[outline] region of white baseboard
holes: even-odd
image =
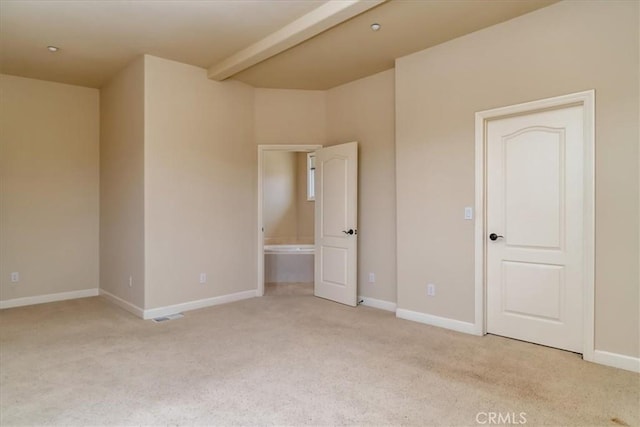
[[[249,290],[215,297],[192,301],[184,303],[168,306],[144,310],[143,317],[145,319],[150,319],[165,316],[191,310],[193,310],[237,301],[252,298],[257,296],[257,290]]]
[[[80,298],[92,297],[98,295],[98,291],[97,287],[92,289],[87,289],[75,291],[65,292],[27,297],[18,298],[0,301],[0,309],[3,309],[17,307],[31,305],[61,301]]]
[[[141,308],[113,294],[100,288],[100,295],[114,304],[138,317],[143,318],[144,310]]]
[[[626,370],[638,373],[640,372],[640,358],[623,355],[600,350],[594,350],[592,359],[584,359],[592,362]]]
[[[452,319],[427,314],[403,309],[396,309],[396,317],[421,323],[470,334],[477,335],[477,329],[475,324]]]
[[[379,309],[394,312],[396,311],[396,303],[388,301],[371,298],[362,296],[358,296],[358,301],[362,301],[361,305]]]

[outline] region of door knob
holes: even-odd
[[[489,236],[490,240],[494,241],[498,239],[498,238],[502,238],[505,236],[498,235],[495,233],[491,233]]]
[[[346,231],[343,230],[343,234],[344,233],[348,235],[352,235],[357,234],[357,230],[351,229],[350,229]]]

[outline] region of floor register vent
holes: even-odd
[[[171,320],[178,319],[183,317],[185,316],[181,313],[175,313],[177,314],[173,314],[165,316],[155,318],[151,319],[154,320],[152,321],[158,323]]]

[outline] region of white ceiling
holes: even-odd
[[[99,87],[138,55],[148,54],[207,68],[257,42],[324,4],[324,0],[85,0],[78,1],[44,0],[0,0],[0,72],[15,75],[93,87]],[[325,89],[392,67],[394,59],[407,54],[512,18],[550,4],[558,0],[390,0],[288,50],[240,72],[233,77],[258,87]],[[375,21],[383,25],[382,29],[374,34],[368,26]],[[62,49],[55,54],[45,50],[49,44]]]

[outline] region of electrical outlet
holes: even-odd
[[[369,274],[369,283],[375,283],[375,273],[371,272]]]
[[[131,288],[133,284],[132,276],[129,276],[128,282],[128,286]]]
[[[430,283],[428,284],[427,285],[427,296],[435,296],[436,294],[436,289],[435,284]]]
[[[16,283],[19,282],[20,278],[19,276],[19,272],[12,272],[11,275],[11,281],[12,283]]]
[[[207,277],[206,273],[200,273],[199,282],[202,284],[206,283],[207,279]]]

